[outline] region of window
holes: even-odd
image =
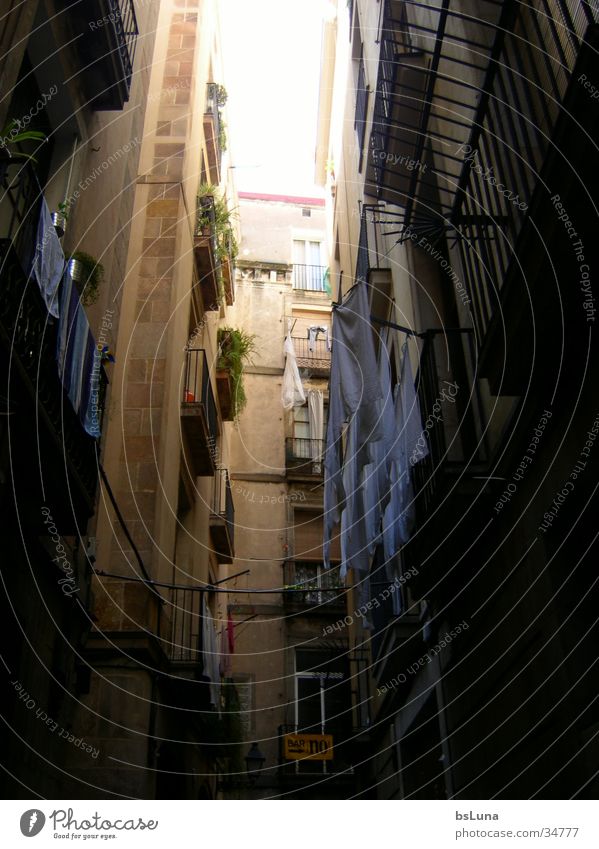
[[[308,208],[303,208],[302,211],[302,216],[307,218],[311,217],[311,210]]]
[[[318,605],[335,602],[340,595],[338,588],[341,584],[339,566],[334,566],[327,570],[322,563],[304,562],[300,561],[295,563],[295,584],[298,589],[306,589],[305,594],[301,597],[305,604]]]
[[[349,679],[349,666],[346,656],[340,656],[328,651],[311,651],[297,649],[295,657],[295,722],[297,733],[332,734],[335,747],[351,733],[351,691]],[[337,755],[333,762],[313,761],[297,762],[298,772],[326,772],[336,767]],[[327,763],[331,764],[327,770]]]
[[[324,264],[324,253],[321,241],[294,239],[293,244],[293,288],[314,291],[325,291],[325,276],[326,268]]]

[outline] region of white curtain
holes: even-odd
[[[314,462],[314,465],[319,467],[315,471],[319,472],[322,456],[323,435],[324,423],[324,414],[323,393],[319,390],[310,390],[307,397],[308,403],[308,412],[309,430],[311,442],[311,456]]]

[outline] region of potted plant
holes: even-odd
[[[26,141],[46,141],[46,136],[43,132],[31,130],[21,130],[19,121],[13,118],[4,128],[0,137],[0,183],[4,180],[8,166],[12,163],[30,161],[36,163],[35,157],[17,150],[14,146]]]
[[[203,280],[204,302],[211,305],[208,309],[215,309],[226,298],[228,303],[232,304],[232,266],[237,255],[238,247],[234,235],[232,221],[233,214],[229,209],[225,199],[219,195],[217,187],[210,184],[203,184],[199,189],[197,201],[196,254],[199,276]],[[209,244],[212,252],[212,261],[208,260],[204,254]],[[212,263],[217,266],[214,270]]]
[[[99,289],[104,277],[104,269],[101,263],[88,253],[81,251],[75,251],[67,258],[68,262],[68,269],[81,297],[81,301],[84,306],[91,306],[97,301],[99,294]]]
[[[51,216],[56,232],[59,238],[63,237],[65,232],[70,209],[70,201],[66,198],[65,201],[61,202],[57,205],[57,212],[53,212]]]
[[[255,336],[242,330],[228,327],[218,329],[218,353],[216,379],[222,415],[225,420],[233,420],[241,413],[247,401],[243,381],[243,374],[245,365],[251,362],[252,354],[256,353]]]

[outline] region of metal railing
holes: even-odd
[[[320,265],[310,265],[293,263],[293,269],[292,284],[294,289],[323,292],[327,290],[325,286],[327,267]]]
[[[210,379],[207,357],[204,349],[194,349],[186,350],[182,396],[181,403],[186,405],[199,404],[203,406],[206,417],[210,437],[215,441],[218,435],[218,424],[217,409]]]
[[[62,464],[67,458],[69,470],[75,474],[90,503],[95,499],[98,476],[96,440],[84,431],[81,411],[77,412],[66,398],[57,363],[57,323],[48,321],[48,311],[35,280],[29,273],[37,243],[37,234],[42,198],[41,190],[31,163],[15,162],[0,162],[0,188],[0,344],[7,343],[14,370],[19,363],[21,379],[30,381],[31,393],[45,413],[40,422],[46,420],[53,430],[56,443],[62,446]],[[101,430],[104,404],[108,381],[104,368],[100,366],[93,385],[97,392],[98,424]],[[70,352],[75,356],[76,341],[73,335],[69,341]]]
[[[228,469],[221,467],[217,467],[214,476],[214,485],[212,502],[211,507],[211,514],[225,520],[232,552],[234,549],[234,531],[235,513],[229,474]]]
[[[202,625],[202,590],[195,588],[171,588],[166,611],[170,619],[170,641],[167,648],[167,653],[172,661],[203,664]]]
[[[207,88],[207,96],[205,114],[210,115],[213,123],[213,136],[215,148],[215,154],[217,169],[220,173],[220,165],[223,152],[224,126],[218,100],[218,94],[219,86],[215,83],[208,83]]]
[[[361,170],[366,129],[369,91],[366,85],[365,66],[364,60],[362,56],[359,63],[357,86],[356,85],[355,127],[358,141],[359,157],[359,170]]]
[[[299,605],[304,606],[317,607],[322,605],[333,606],[340,609],[344,608],[346,595],[340,576],[340,566],[334,566],[327,570],[322,563],[316,563],[308,561],[286,561],[284,569],[285,588],[294,590],[294,592],[284,594],[284,601],[287,606],[291,607]]]
[[[137,39],[139,32],[133,0],[109,0],[110,12],[107,18],[114,28],[116,34],[119,52],[124,70],[124,78],[129,92],[131,82]]]
[[[300,360],[306,360],[308,366],[330,368],[331,352],[327,343],[326,339],[322,338],[317,339],[311,342],[307,337],[303,337],[293,336],[292,339],[297,360],[300,367],[304,364]]]
[[[213,250],[216,251],[216,224],[215,201],[211,194],[198,198],[196,226],[196,236],[210,236],[213,242]]]
[[[488,98],[483,98],[474,119],[468,150],[476,152],[476,169],[469,162],[464,165],[452,217],[462,236],[458,241],[465,281],[472,300],[472,310],[481,343],[498,307],[498,296],[511,268],[518,260],[510,246],[516,245],[528,214],[526,207],[533,197],[545,159],[551,148],[551,140],[588,24],[599,21],[599,9],[593,4],[562,0],[543,0],[537,5],[526,4],[518,8],[512,30],[501,35],[499,56],[496,64],[490,67],[487,77]],[[524,211],[494,190],[483,176],[490,167],[497,183],[504,186],[523,203]],[[488,213],[484,222],[480,214],[481,207]]]
[[[325,443],[324,439],[316,439],[288,437],[286,440],[286,458],[287,466],[296,468],[301,466],[302,472],[309,474],[322,474],[322,463],[324,455]]]
[[[7,159],[0,148],[0,221],[0,238],[8,241],[14,246],[25,272],[29,271],[33,258],[37,236],[37,231],[42,201],[42,194],[35,170],[30,162],[15,158]]]
[[[456,473],[485,462],[487,455],[484,409],[480,395],[474,334],[472,330],[427,330],[419,364],[417,382],[419,403],[423,430],[422,435],[429,452],[424,458],[419,450],[408,461],[412,467],[414,484],[418,499],[419,510],[426,511],[442,489],[445,472]]]

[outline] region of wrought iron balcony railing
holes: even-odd
[[[71,42],[82,66],[81,78],[91,105],[96,109],[103,110],[121,109],[129,98],[137,40],[139,32],[135,10],[134,0],[88,0],[84,3],[75,3],[59,0],[65,15],[68,14],[71,30],[77,35]]]
[[[320,439],[300,438],[288,437],[286,440],[286,462],[287,470],[307,475],[322,475],[323,471],[323,460],[325,444],[324,440]]]
[[[217,467],[214,479],[213,496],[210,513],[211,533],[215,550],[220,562],[231,563],[234,556],[234,536],[235,512],[228,469]]]
[[[207,148],[211,182],[217,185],[219,184],[224,143],[224,126],[219,105],[219,86],[215,83],[208,83],[205,113],[204,118],[204,130]]]
[[[284,593],[284,603],[287,608],[296,610],[308,608],[314,612],[324,614],[332,611],[336,614],[345,608],[346,595],[340,576],[340,568],[336,565],[327,570],[322,563],[316,563],[308,561],[286,561],[284,568],[285,587],[293,592]]]
[[[300,368],[308,368],[314,370],[330,370],[331,352],[328,341],[323,338],[319,338],[312,341],[305,337],[292,336],[297,363]]]
[[[186,351],[182,385],[181,408],[182,429],[186,439],[187,449],[196,475],[211,475],[215,473],[217,456],[217,441],[219,432],[217,408],[212,387],[206,354],[203,349],[190,349]]]
[[[363,152],[366,129],[369,91],[366,85],[365,64],[362,56],[359,63],[357,84],[356,89],[355,122],[359,154],[359,170],[362,170],[362,164]]]
[[[388,204],[387,213],[401,239],[416,232],[433,241],[445,231],[457,244],[480,347],[497,312],[503,286],[520,261],[514,249],[528,219],[528,208],[543,184],[539,177],[555,142],[553,138],[569,91],[576,86],[575,67],[584,48],[590,54],[586,40],[599,21],[599,6],[577,0],[543,0],[537,4],[522,4],[512,0],[483,0],[474,19],[465,7],[444,2],[426,8],[419,0],[384,0],[379,67],[367,173],[367,192]]]
[[[320,265],[310,265],[293,263],[293,271],[292,284],[294,289],[323,292],[326,292],[326,281],[327,267]]]
[[[418,508],[424,515],[445,488],[450,475],[454,480],[458,475],[481,468],[487,459],[485,415],[480,393],[473,330],[429,330],[425,336],[424,344],[420,358],[417,382],[419,403],[423,429],[422,440],[428,449],[428,454],[418,451],[410,458]]]
[[[11,162],[3,170],[0,182],[0,343],[5,349],[9,372],[11,403],[25,409],[31,404],[31,421],[38,430],[30,444],[37,444],[40,458],[38,473],[43,472],[46,498],[55,500],[59,506],[69,492],[70,507],[61,516],[60,529],[63,534],[81,531],[93,511],[98,477],[97,440],[84,430],[86,407],[75,411],[60,376],[57,356],[58,327],[64,325],[49,320],[49,315],[38,285],[31,273],[33,254],[37,244],[37,231],[43,198],[31,163]],[[106,373],[100,363],[95,360],[92,374],[85,364],[77,373],[82,397],[93,390],[95,430],[100,433],[107,385]],[[96,345],[89,335],[80,340],[71,333],[65,347],[70,363],[80,361],[82,353],[78,345]]]

